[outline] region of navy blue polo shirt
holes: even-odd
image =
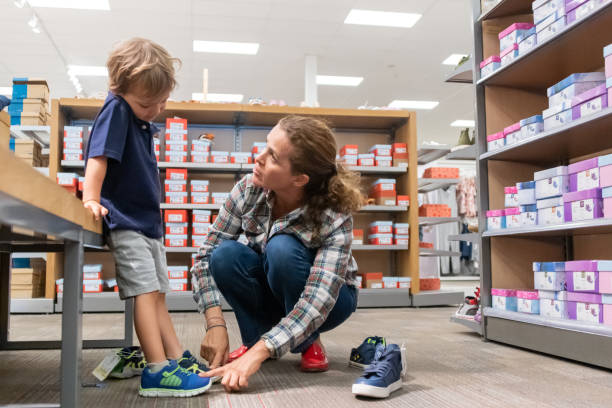
[[[133,230],[152,238],[162,238],[162,220],[160,210],[161,190],[160,181],[152,136],[159,131],[154,124],[138,119],[127,102],[120,96],[109,92],[104,104],[94,122],[86,152],[85,159],[103,156],[108,158],[107,172],[101,190],[101,204],[110,211],[104,220],[110,230]]]

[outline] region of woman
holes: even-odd
[[[325,123],[313,118],[290,116],[282,119],[268,134],[266,150],[257,157],[253,173],[244,177],[232,190],[230,197],[221,209],[205,244],[201,247],[193,271],[194,297],[205,314],[207,330],[201,346],[201,354],[212,366],[206,376],[223,376],[223,384],[227,391],[238,390],[248,385],[248,378],[258,370],[262,362],[269,358],[279,358],[287,352],[302,353],[301,369],[305,371],[324,371],[328,369],[328,362],[318,334],[333,329],[346,320],[356,308],[357,292],[355,285],[356,263],[351,254],[353,220],[351,214],[360,207],[359,177],[336,164],[336,145],[333,133]],[[243,346],[229,355],[229,339],[219,300],[220,292],[233,308],[240,330]],[[241,231],[247,236],[248,246],[236,241]]]

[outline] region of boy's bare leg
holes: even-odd
[[[147,363],[158,363],[166,361],[167,359],[160,333],[160,327],[158,313],[157,302],[160,294],[156,291],[139,295],[135,297],[134,308],[134,320],[136,333],[144,353]]]
[[[175,359],[177,360],[181,358],[183,353],[183,349],[178,339],[170,316],[168,311],[164,293],[158,293],[157,302],[157,314],[161,337],[166,357],[170,359]]]

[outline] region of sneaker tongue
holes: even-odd
[[[193,358],[193,357],[189,350],[185,350],[182,356],[184,357],[182,358],[186,358],[189,359]]]
[[[376,347],[374,358],[373,360],[376,361],[380,360],[385,351],[385,346],[381,344],[378,344]]]

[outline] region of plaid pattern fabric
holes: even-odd
[[[253,184],[251,175],[247,175],[234,187],[228,199],[222,207],[205,243],[200,248],[191,271],[194,298],[201,313],[211,307],[220,306],[220,293],[209,270],[209,260],[213,251],[222,241],[231,239],[236,240],[242,232],[248,240],[248,246],[260,253],[264,252],[267,241],[277,234],[283,233],[295,236],[308,248],[318,248],[309,277],[303,292],[294,309],[273,328],[262,336],[273,358],[278,358],[301,343],[323,323],[334,306],[342,284],[355,285],[356,279],[357,265],[351,253],[353,222],[352,215],[337,213],[331,210],[324,211],[319,244],[313,242],[312,231],[303,223],[303,208],[299,208],[271,223],[271,214],[273,198],[266,190]]]

